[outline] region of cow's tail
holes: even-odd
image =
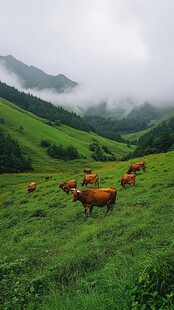
[[[146,170],[146,163],[144,161],[144,173]]]
[[[99,176],[97,177],[98,189],[99,187],[99,183],[100,179],[99,181]]]

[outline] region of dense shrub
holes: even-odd
[[[48,155],[54,158],[56,158],[66,160],[71,160],[80,158],[80,155],[75,147],[71,146],[65,147],[65,148],[61,145],[57,146],[55,143],[49,146],[47,151]]]
[[[109,150],[107,146],[104,146],[100,147],[98,142],[96,140],[91,144],[90,143],[89,148],[92,153],[91,157],[95,160],[98,161],[104,161],[102,162],[109,161],[115,161],[116,159],[116,158],[113,153]]]
[[[43,147],[49,147],[51,144],[52,143],[48,140],[41,140],[40,145]]]

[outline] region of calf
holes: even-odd
[[[84,168],[84,173],[89,174],[93,173],[92,172],[92,169],[90,168]]]
[[[135,174],[126,174],[122,175],[121,179],[121,183],[122,187],[125,187],[125,184],[133,184],[131,185],[135,186],[136,176]]]
[[[99,188],[99,176],[96,174],[91,174],[89,175],[85,175],[83,178],[83,182],[81,184],[83,187],[84,185],[87,186],[89,184],[94,184],[96,186],[97,184]]]
[[[30,193],[34,191],[35,189],[36,191],[36,182],[31,182],[28,186],[27,190],[29,194]]]
[[[77,187],[77,181],[75,180],[69,180],[71,181],[67,181],[63,183],[60,182],[58,186],[60,188],[65,192],[66,192],[68,195],[71,189],[76,189]]]
[[[127,174],[130,174],[131,172],[135,172],[135,175],[137,171],[142,170],[145,172],[146,170],[146,166],[145,162],[137,162],[139,163],[131,164],[131,165],[127,171]]]

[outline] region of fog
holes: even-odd
[[[174,104],[174,93],[173,89],[174,81],[174,42],[173,38],[174,20],[174,0],[73,0],[47,0],[43,1],[1,0],[0,23],[1,28],[0,39],[1,43],[0,54],[4,56],[10,54],[27,65],[32,65],[51,75],[63,74],[80,84],[72,90],[61,94],[48,90],[40,91],[36,90],[26,90],[43,99],[78,112],[86,108],[104,101],[108,109],[123,108],[129,110],[132,106],[148,102],[157,105]],[[25,91],[19,78],[5,69],[4,65],[0,63],[0,80]]]

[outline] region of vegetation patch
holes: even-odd
[[[19,145],[17,141],[13,139],[12,139],[10,135],[5,135],[0,127],[0,147],[1,151],[0,158],[0,173],[9,172],[20,172],[25,171],[32,170],[31,159],[23,154]]]
[[[93,139],[94,142],[93,143],[89,145],[89,148],[92,153],[91,157],[95,160],[98,161],[104,161],[102,162],[109,161],[115,161],[116,159],[115,155],[109,150],[107,146],[101,146],[100,148],[99,142],[97,140]]]
[[[63,147],[62,145],[57,146],[56,144],[53,144],[49,146],[47,151],[48,155],[54,158],[56,158],[66,160],[71,160],[80,158],[80,154],[78,152],[76,148],[71,145],[67,147]]]

